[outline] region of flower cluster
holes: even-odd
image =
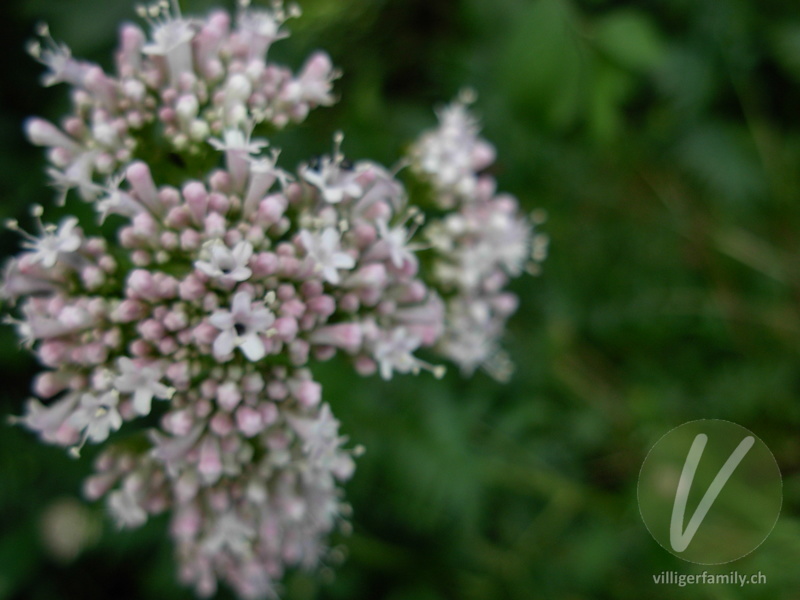
[[[533,234],[531,224],[520,214],[517,200],[509,194],[497,194],[495,178],[481,172],[493,163],[496,151],[487,141],[479,137],[479,126],[466,107],[473,99],[471,93],[465,92],[460,99],[441,111],[439,127],[422,135],[412,149],[412,167],[416,174],[431,186],[433,203],[443,214],[427,223],[424,232],[434,254],[432,270],[427,279],[446,298],[445,329],[437,344],[437,351],[461,367],[462,373],[471,374],[477,367],[483,367],[498,379],[503,380],[510,376],[511,364],[498,345],[508,317],[515,312],[518,302],[516,296],[505,290],[510,277],[518,276],[525,268],[532,271],[545,258],[549,239],[543,234]],[[535,215],[537,222],[543,218]]]
[[[393,172],[367,159],[351,163],[341,152],[342,137],[337,135],[331,153],[301,165],[292,173],[279,166],[279,153],[252,133],[301,121],[313,107],[331,105],[335,70],[325,53],[312,54],[297,76],[266,58],[272,43],[287,36],[282,25],[297,10],[253,10],[244,1],[234,21],[223,11],[201,20],[183,18],[176,4],[161,2],[140,12],[150,23],[150,39],[133,24],[122,27],[116,76],[72,57],[69,49],[52,41],[45,26],[30,50],[49,70],[44,84],[64,82],[72,86],[73,110],[60,127],[36,117],[25,124],[31,142],[49,148],[50,176],[64,203],[71,190],[95,207],[99,221],[117,225],[113,238],[89,233],[98,227],[69,216],[57,225],[43,224],[41,206],[33,209],[40,230],[35,236],[10,223],[24,238],[22,253],[5,264],[0,295],[18,308],[17,334],[45,367],[18,423],[78,457],[84,444],[107,444],[83,490],[89,499],[105,498],[112,516],[121,527],[138,527],[154,514],[169,510],[182,580],[207,597],[223,579],[244,599],[272,596],[286,566],[314,567],[326,553],[326,537],[349,514],[339,486],[353,475],[355,450],[350,450],[311,370],[315,362],[344,354],[360,375],[430,372],[440,377],[445,370],[417,356],[425,347],[452,359],[466,371],[491,361],[505,321],[517,302],[502,288],[529,260],[532,232],[512,197],[494,194],[494,181],[478,174],[494,157],[462,102],[442,112],[440,129],[423,136],[412,151],[413,172],[432,185],[438,208],[429,222]]]

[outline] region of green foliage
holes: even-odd
[[[541,276],[516,283],[522,302],[506,341],[519,369],[509,385],[497,384],[481,373],[466,382],[452,372],[441,383],[431,379],[359,380],[338,364],[321,365],[319,376],[350,440],[368,448],[347,491],[354,511],[352,536],[342,536],[329,568],[318,574],[293,573],[286,583],[286,600],[322,598],[443,599],[752,599],[791,600],[800,586],[800,437],[800,309],[800,10],[794,0],[666,0],[657,3],[616,0],[307,0],[304,18],[290,24],[297,35],[275,47],[275,55],[296,67],[311,48],[326,47],[346,74],[337,85],[343,101],[275,140],[289,162],[328,151],[333,131],[345,129],[345,152],[392,162],[420,129],[435,122],[430,106],[453,98],[463,83],[479,91],[478,111],[500,157],[494,175],[530,209],[545,208],[552,251]],[[726,418],[752,429],[772,449],[785,476],[784,512],[772,536],[753,554],[731,565],[704,567],[682,562],[655,544],[639,518],[635,492],[638,470],[649,447],[670,428],[694,418]],[[190,598],[175,582],[163,519],[135,533],[107,533],[70,565],[59,564],[40,541],[39,524],[45,507],[62,495],[76,496],[87,466],[39,444],[24,432],[7,427],[0,436],[0,599]],[[27,205],[51,198],[43,183],[41,153],[21,140],[21,120],[33,112],[57,120],[65,101],[63,89],[39,90],[33,63],[21,51],[38,18],[79,54],[108,65],[117,20],[134,16],[129,2],[16,0],[3,3],[3,111],[0,115],[0,218],[25,218]],[[3,414],[19,413],[35,368],[5,328],[0,333],[0,360],[4,369]],[[655,586],[651,576],[665,570],[696,573],[764,572],[769,583],[759,586]],[[17,247],[14,235],[2,233],[0,250],[7,255]],[[184,9],[206,10],[212,1],[183,0]]]

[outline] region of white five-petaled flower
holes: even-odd
[[[103,188],[93,181],[94,169],[94,163],[97,156],[97,151],[88,151],[78,156],[64,171],[54,168],[48,168],[47,172],[51,179],[51,185],[59,191],[59,195],[57,199],[59,205],[63,206],[70,190],[77,189],[82,199],[89,201],[95,199],[102,194]]]
[[[78,223],[78,218],[70,217],[63,221],[57,230],[54,226],[43,227],[43,236],[39,238],[30,237],[28,241],[23,242],[22,245],[33,252],[31,259],[34,263],[39,263],[45,268],[53,268],[60,256],[73,253],[78,250],[82,242],[80,230],[76,230]]]
[[[232,151],[248,155],[256,155],[260,153],[262,149],[268,146],[267,140],[259,139],[250,139],[250,136],[246,134],[239,129],[233,128],[225,130],[222,140],[214,138],[208,140],[209,144],[219,151],[231,152]]]
[[[112,431],[116,431],[122,426],[122,418],[117,408],[119,398],[119,394],[115,389],[98,395],[88,393],[81,396],[79,407],[70,418],[70,424],[79,430],[83,430],[85,438],[91,442],[98,443],[106,440]]]
[[[149,55],[162,56],[166,59],[169,70],[171,85],[177,86],[181,74],[193,71],[191,42],[195,35],[196,31],[191,21],[181,18],[178,2],[173,0],[172,4],[174,16],[167,10],[163,12],[164,18],[159,22],[154,22],[152,34],[153,41],[142,48],[142,52]]]
[[[175,390],[160,382],[164,374],[161,366],[155,363],[148,365],[140,365],[127,357],[120,357],[116,362],[121,374],[114,379],[114,385],[119,392],[133,394],[133,407],[137,414],[144,416],[150,413],[152,400],[154,397],[165,400],[170,400]]]
[[[378,220],[376,224],[381,241],[386,250],[393,265],[400,269],[406,262],[414,260],[413,250],[420,248],[408,245],[409,232],[402,226],[390,228],[384,220]]]
[[[301,168],[300,173],[304,180],[319,190],[324,200],[332,205],[342,202],[346,197],[357,198],[363,194],[363,189],[356,179],[358,173],[343,167],[341,160],[335,160],[330,157],[326,156],[320,159],[318,167],[314,168],[307,166]]]
[[[420,347],[420,339],[410,334],[404,327],[398,327],[386,333],[376,341],[374,347],[374,357],[378,361],[381,377],[385,380],[390,380],[393,372],[406,373],[418,371],[425,364],[413,356],[413,352]]]
[[[338,269],[353,269],[356,263],[355,259],[349,254],[341,250],[340,241],[340,234],[333,228],[326,228],[322,232],[314,234],[306,230],[300,231],[300,240],[310,258],[315,261],[317,268],[322,275],[323,279],[333,284],[338,284],[340,280]]]
[[[114,214],[121,215],[127,217],[134,217],[145,210],[144,206],[129,193],[120,189],[120,186],[124,180],[124,176],[116,176],[109,179],[107,186],[104,189],[105,196],[96,203],[97,210],[100,216],[100,222],[103,223],[109,215]]]
[[[87,72],[91,66],[87,63],[73,59],[70,49],[64,44],[57,44],[51,36],[47,25],[39,25],[39,35],[44,39],[45,47],[38,41],[32,42],[28,47],[29,53],[38,61],[49,68],[50,72],[43,77],[43,84],[48,87],[64,82],[75,86],[82,87]]]
[[[258,155],[262,149],[268,146],[268,142],[262,139],[251,139],[249,133],[245,133],[237,128],[230,128],[225,130],[222,140],[214,138],[209,139],[208,143],[217,150],[225,153],[226,165],[231,177],[234,188],[238,189],[243,187],[249,175],[251,156]]]
[[[147,513],[139,504],[134,496],[134,492],[130,489],[123,488],[112,492],[108,495],[108,507],[119,528],[133,528],[143,525],[147,520]]]
[[[252,552],[252,540],[257,536],[252,525],[241,520],[233,513],[228,512],[220,516],[210,534],[203,542],[203,549],[210,554],[215,554],[227,548],[235,556],[249,556]]]
[[[195,261],[196,268],[211,278],[218,279],[224,282],[241,282],[250,278],[252,271],[247,265],[253,253],[253,245],[246,241],[240,241],[231,250],[222,240],[216,239],[206,243],[201,252],[201,260]]]
[[[263,305],[253,304],[251,292],[245,291],[239,291],[232,300],[231,310],[219,310],[210,315],[209,322],[220,331],[213,345],[213,355],[219,360],[227,356],[236,348],[240,348],[248,360],[255,362],[266,356],[266,349],[261,336],[268,333],[269,328],[275,320],[274,314]]]

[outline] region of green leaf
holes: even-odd
[[[664,44],[652,21],[647,15],[635,10],[618,10],[597,20],[594,25],[594,39],[599,51],[604,54],[614,62],[630,70],[640,72],[646,72],[657,66],[664,57]]]
[[[540,0],[519,16],[509,34],[503,53],[504,59],[498,62],[503,66],[502,83],[519,112],[528,118],[544,122],[558,129],[568,128],[578,119],[583,102],[583,92],[586,84],[582,56],[584,49],[575,31],[574,17],[566,3],[559,0]]]
[[[800,82],[800,23],[793,22],[782,25],[776,26],[771,38],[772,53],[788,75],[792,77],[796,82]]]

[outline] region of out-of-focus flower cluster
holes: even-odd
[[[505,290],[510,277],[519,276],[525,268],[533,272],[546,256],[548,241],[546,235],[533,233],[532,224],[520,214],[517,200],[509,194],[497,193],[495,178],[481,172],[494,162],[495,150],[487,141],[480,138],[478,124],[466,107],[473,100],[471,92],[464,92],[460,100],[440,112],[438,129],[423,134],[412,149],[412,167],[415,173],[432,187],[434,205],[444,213],[429,221],[424,232],[435,255],[428,281],[446,300],[444,331],[436,346],[440,353],[460,366],[463,373],[468,375],[481,365],[500,381],[511,375],[511,362],[498,345],[508,317],[517,310],[517,296]],[[534,215],[535,220],[542,220],[542,215]]]
[[[311,108],[333,104],[332,83],[337,75],[327,54],[315,52],[297,74],[266,59],[271,43],[287,36],[282,26],[297,9],[253,10],[243,3],[235,18],[218,11],[203,19],[184,18],[176,4],[161,3],[140,10],[150,25],[150,36],[132,24],[122,27],[115,75],[76,59],[43,28],[30,52],[48,68],[45,84],[66,83],[72,87],[73,112],[58,126],[34,117],[25,126],[31,142],[49,148],[50,177],[62,203],[71,189],[95,207],[99,220],[118,223],[113,239],[87,233],[97,226],[69,216],[56,225],[42,224],[43,208],[33,208],[41,231],[33,235],[10,223],[24,238],[24,251],[6,265],[0,293],[18,308],[17,333],[46,369],[34,382],[35,395],[17,422],[77,456],[85,443],[106,444],[84,489],[88,499],[104,498],[119,526],[140,527],[152,515],[169,510],[182,580],[207,597],[223,579],[243,598],[270,597],[286,566],[314,567],[326,553],[326,537],[348,514],[339,485],[353,475],[355,450],[344,450],[345,439],[309,367],[342,352],[361,375],[444,371],[416,356],[425,347],[451,359],[467,373],[484,364],[497,373],[498,339],[517,302],[505,283],[544,252],[511,196],[495,194],[494,180],[478,173],[492,162],[494,150],[477,136],[477,125],[461,101],[442,111],[439,128],[424,135],[412,148],[410,172],[429,184],[435,215],[427,220],[393,172],[371,161],[348,162],[336,137],[331,154],[302,164],[293,174],[278,166],[279,153],[252,132],[302,121]],[[177,163],[180,179],[165,176],[164,160]]]

